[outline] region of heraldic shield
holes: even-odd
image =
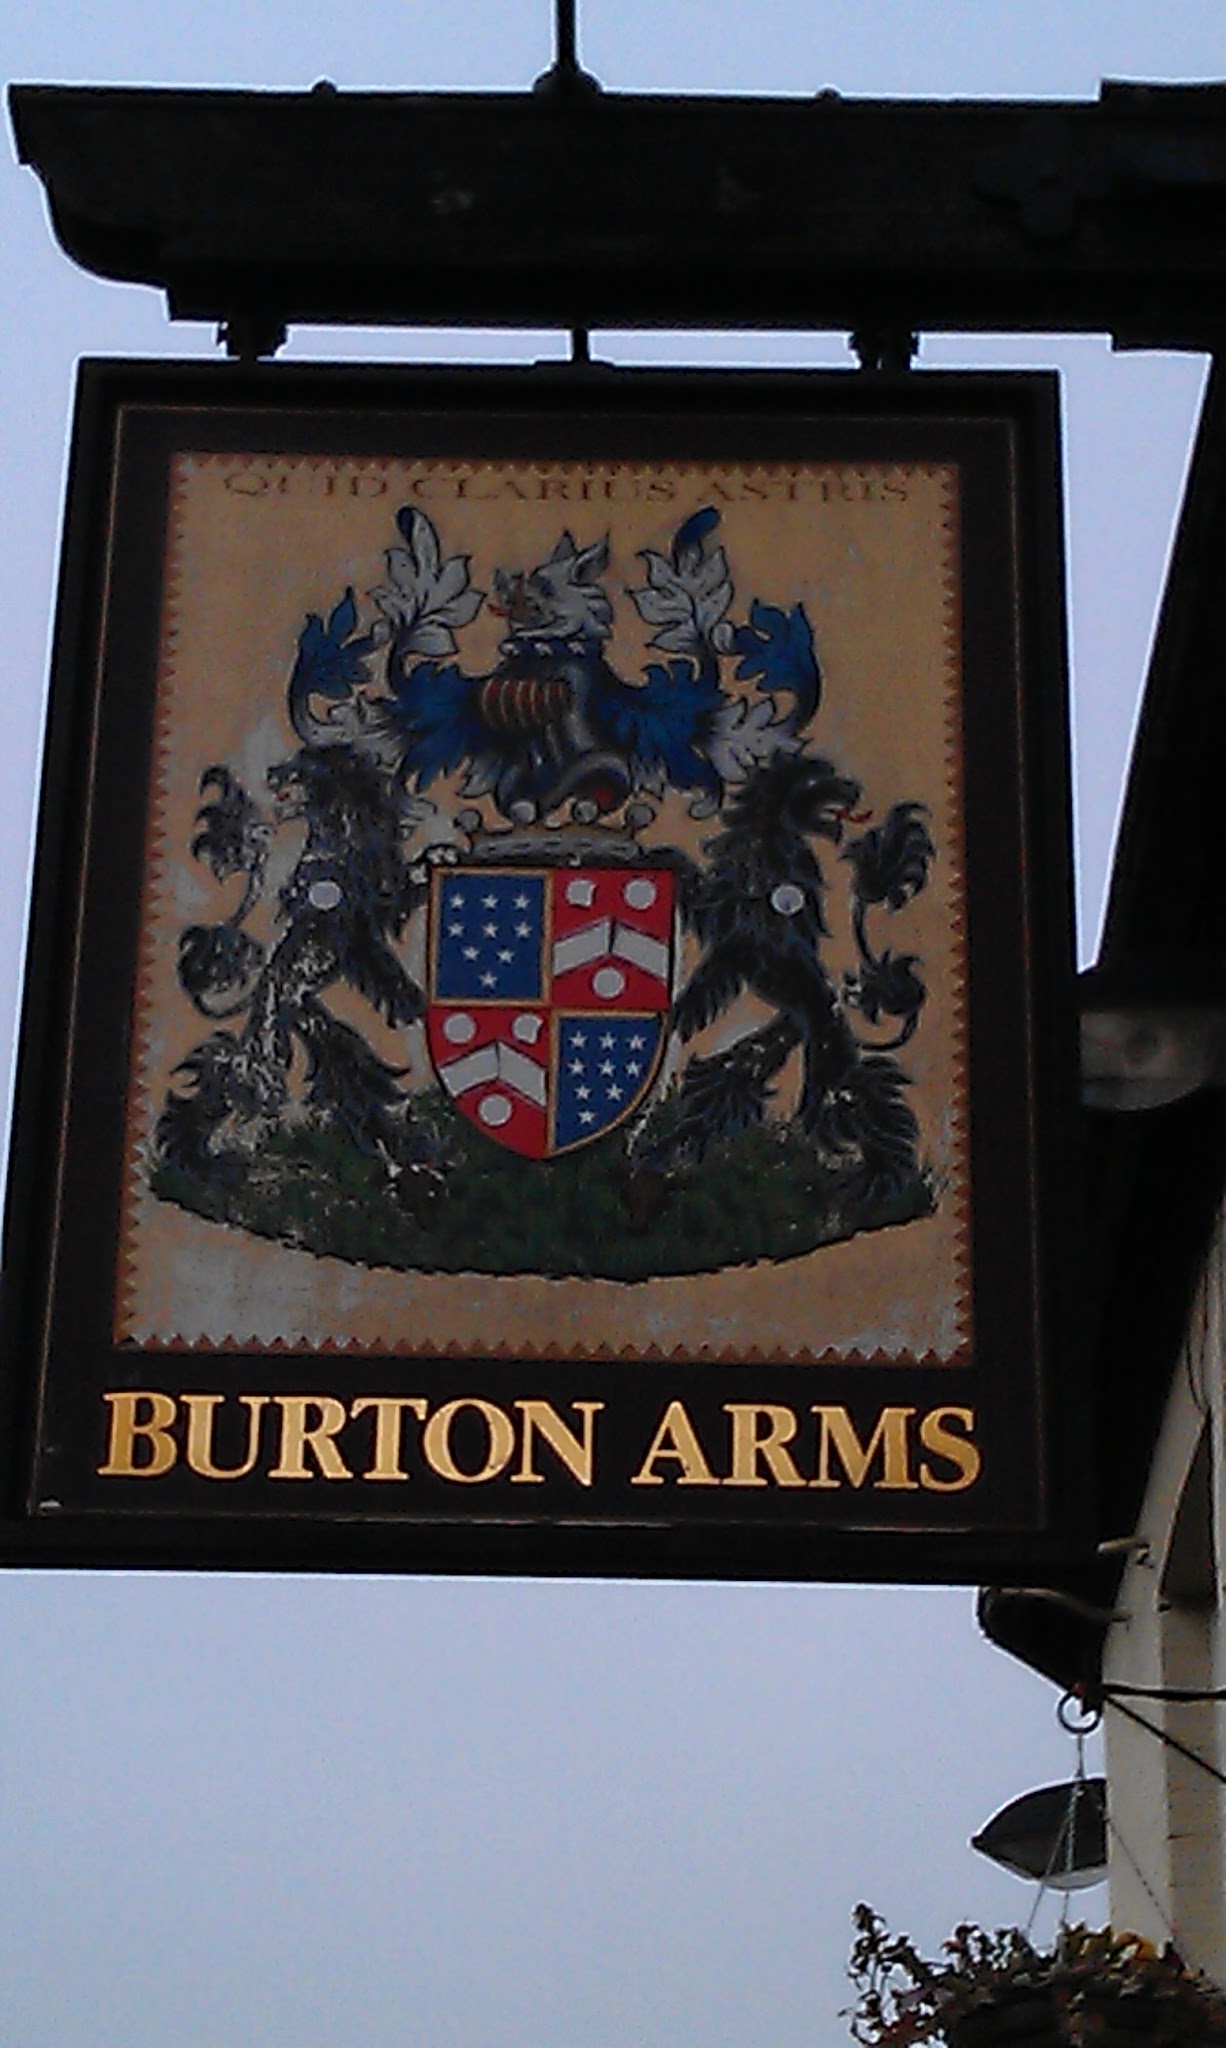
[[[667,1033],[674,963],[674,876],[667,869],[590,867],[555,869],[459,866],[436,870],[432,879],[428,1043],[435,1072],[460,1111],[481,1133],[526,1158],[544,1159],[588,1144],[625,1121],[644,1100],[658,1071]]]

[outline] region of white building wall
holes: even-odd
[[[1130,1555],[1116,1604],[1123,1617],[1108,1630],[1104,1661],[1105,1684],[1203,1692],[1226,1686],[1226,1626],[1222,1619],[1223,1581],[1221,1532],[1226,1532],[1226,1446],[1223,1391],[1226,1272],[1226,1224],[1220,1221],[1161,1427],[1142,1512],[1134,1535],[1141,1546]],[[1226,1907],[1222,1847],[1223,1789],[1206,1770],[1127,1717],[1125,1706],[1220,1771],[1225,1748],[1218,1732],[1225,1708],[1210,1701],[1178,1702],[1126,1697],[1105,1710],[1109,1821],[1109,1871],[1112,1925],[1141,1933],[1159,1946],[1172,1939],[1184,1961],[1226,1984]]]

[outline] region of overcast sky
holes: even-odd
[[[9,2048],[657,2048],[807,2048],[838,2041],[850,1907],[863,1896],[931,1942],[959,1918],[1026,1919],[1031,1894],[967,1850],[966,1837],[1011,1795],[1071,1768],[1050,1689],[977,1638],[968,1591],[11,1575],[0,1580],[0,2040]],[[1202,79],[1226,76],[1226,12],[1218,0],[865,0],[837,7],[790,0],[590,0],[581,13],[582,59],[610,88],[1094,98],[1101,78]],[[1131,724],[1203,374],[1199,360],[1112,355],[1104,342],[979,344],[931,339],[925,363],[1059,363],[1065,376],[1083,951],[1092,951]],[[0,161],[3,418],[0,573],[5,695],[0,770],[0,1033],[12,1036],[67,417],[78,354],[210,355],[211,332],[167,325],[158,296],[79,275],[54,247],[36,179]],[[343,9],[305,0],[247,0],[243,8],[0,0],[0,50],[9,79],[305,87],[325,75],[342,87],[525,88],[550,60],[548,0],[375,1]],[[291,352],[434,356],[556,350],[557,338],[293,336]],[[655,341],[678,360],[845,362],[840,338]],[[625,337],[596,346],[630,360],[645,350]]]

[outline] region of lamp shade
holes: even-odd
[[[1012,1873],[1062,1891],[1085,1889],[1106,1880],[1106,1780],[1102,1777],[1088,1777],[1042,1787],[1019,1796],[995,1814],[971,1840],[971,1846]]]

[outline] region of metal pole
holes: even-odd
[[[577,53],[576,0],[555,0],[555,67],[558,72],[576,75],[579,69]]]

